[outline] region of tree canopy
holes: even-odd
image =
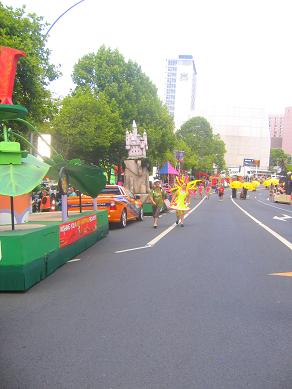
[[[81,58],[74,67],[73,78],[76,87],[72,94],[63,100],[59,114],[53,124],[57,142],[60,147],[66,148],[65,154],[70,155],[75,153],[84,155],[87,161],[92,162],[100,159],[109,163],[120,164],[127,156],[125,148],[125,134],[127,129],[131,129],[133,120],[137,122],[138,130],[147,132],[149,148],[148,155],[151,163],[163,163],[173,151],[175,142],[174,127],[173,119],[169,114],[166,107],[159,100],[156,87],[142,71],[139,65],[129,59],[128,63],[119,51],[102,46],[97,53],[91,53]]]
[[[185,166],[187,169],[191,168],[196,171],[213,172],[213,164],[217,165],[218,171],[223,170],[225,166],[224,155],[226,151],[224,142],[221,140],[219,135],[213,133],[210,123],[205,118],[197,116],[192,118],[183,124],[177,132],[178,145],[180,148],[179,142],[184,142],[186,154],[185,159]]]
[[[50,52],[45,46],[46,43],[45,32],[47,24],[43,22],[43,18],[33,14],[26,14],[25,7],[14,9],[11,7],[5,7],[0,1],[0,46],[5,46],[15,48],[23,51],[28,55],[20,60],[17,69],[13,98],[14,104],[21,104],[28,108],[30,119],[37,123],[41,123],[42,121],[51,117],[54,111],[54,104],[51,98],[51,93],[47,88],[50,81],[55,80],[58,76],[58,71],[49,61]]]
[[[290,156],[287,154],[281,149],[271,149],[270,156],[270,167],[272,170],[276,167],[279,167],[283,173],[284,172],[286,171],[287,164],[288,164],[290,160]]]
[[[90,91],[79,91],[72,96],[68,96],[63,99],[61,110],[53,122],[53,133],[55,141],[58,145],[58,149],[65,158],[73,158],[77,155],[81,158],[86,160],[91,159],[91,162],[96,162],[97,156],[90,158],[93,151],[97,153],[101,159],[105,157],[110,147],[121,139],[115,139],[115,135],[122,129],[120,118],[118,113],[110,103],[105,95],[101,92],[97,100]]]

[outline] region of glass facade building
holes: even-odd
[[[170,113],[174,118],[176,128],[178,129],[187,120],[194,116],[196,89],[196,76],[197,74],[195,64],[192,55],[180,55],[176,58],[166,60],[166,64],[164,96],[164,101]]]

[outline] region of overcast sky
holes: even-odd
[[[66,95],[72,87],[71,75],[74,63],[85,54],[96,51],[103,44],[112,48],[117,48],[126,58],[130,58],[137,62],[156,85],[162,97],[165,58],[182,54],[192,54],[197,68],[197,98],[196,103],[199,110],[211,105],[255,107],[263,108],[269,113],[283,113],[285,107],[292,106],[292,43],[291,0],[181,0],[177,1],[165,0],[85,0],[66,14],[52,29],[48,42],[52,63],[60,64],[63,77],[52,84],[52,90],[59,95]],[[25,4],[28,11],[42,15],[48,23],[52,23],[56,18],[78,0],[1,0],[3,4],[15,7]]]

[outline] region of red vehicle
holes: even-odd
[[[143,220],[143,210],[142,203],[139,196],[135,195],[127,189],[118,185],[107,185],[97,197],[97,206],[99,210],[108,209],[108,219],[110,223],[117,223],[124,228],[129,220]],[[81,198],[82,210],[93,210],[93,199],[89,196],[82,196]],[[71,211],[79,208],[79,196],[68,196],[68,210]]]

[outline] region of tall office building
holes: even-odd
[[[285,109],[284,118],[284,125],[283,134],[282,149],[283,149],[285,153],[292,155],[292,107],[288,107]]]
[[[284,116],[282,115],[273,115],[269,116],[269,125],[271,141],[271,148],[277,148],[281,149],[282,147],[283,130],[284,126]]]
[[[174,59],[166,59],[166,70],[164,94],[164,101],[170,113],[174,118],[176,129],[180,128],[182,124],[194,116],[196,87],[196,76],[197,74],[195,64],[192,55],[180,55]]]

